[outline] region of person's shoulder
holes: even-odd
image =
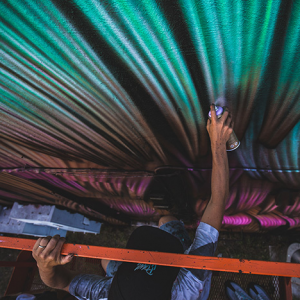
[[[202,222],[201,221],[196,231],[196,235],[201,235],[202,239],[208,240],[207,241],[208,243],[215,242],[218,240],[219,234],[218,230],[212,226],[206,223]]]

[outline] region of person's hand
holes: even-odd
[[[32,255],[37,262],[38,268],[44,270],[51,269],[59,265],[64,265],[72,260],[73,254],[70,254],[66,256],[61,256],[61,251],[62,247],[65,242],[65,238],[58,236],[60,235],[56,235],[52,237],[50,236],[38,239],[34,246],[32,251]],[[46,246],[44,249],[38,246]]]
[[[211,143],[212,148],[214,149],[222,147],[226,147],[226,143],[228,140],[233,130],[234,123],[232,120],[231,114],[225,106],[225,111],[224,111],[222,116],[218,119],[216,115],[215,106],[211,104],[210,108],[211,114],[211,119],[212,120],[208,119],[206,127],[210,137]]]

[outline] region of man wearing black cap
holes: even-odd
[[[125,263],[103,260],[102,264],[108,276],[104,277],[97,275],[82,274],[75,276],[62,266],[71,261],[72,255],[60,256],[61,249],[66,239],[55,236],[38,239],[33,249],[33,256],[37,261],[42,280],[51,287],[68,291],[78,299],[91,300],[151,300],[184,300],[208,299],[211,282],[211,271],[169,267],[132,263]],[[221,118],[217,119],[214,105],[211,105],[211,120],[207,120],[207,129],[210,137],[213,161],[212,170],[212,194],[196,232],[195,239],[191,241],[182,223],[172,216],[164,216],[159,221],[159,228],[144,226],[140,227],[133,232],[127,244],[127,249],[132,249],[176,253],[183,253],[193,255],[213,256],[215,251],[218,237],[225,209],[225,204],[229,191],[229,171],[226,144],[232,131],[233,123],[227,108]]]

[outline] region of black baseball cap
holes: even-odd
[[[113,279],[108,298],[108,300],[166,300],[171,299],[171,289],[180,269],[180,268],[133,263],[123,262],[119,267]],[[168,233],[158,228],[147,226],[143,226],[136,229],[131,235],[126,247],[128,249],[155,251],[171,253],[183,253],[183,247],[179,239]]]

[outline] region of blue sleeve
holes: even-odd
[[[211,284],[211,280],[212,272],[208,270],[199,270],[195,269],[181,268],[172,288],[172,300],[179,300],[183,299],[188,300],[204,300],[208,298]],[[219,234],[217,230],[211,226],[205,223],[201,222],[197,229],[196,233],[195,238],[192,244],[185,252],[185,254],[196,255],[209,256],[213,256],[216,249],[217,242]]]
[[[186,250],[185,254],[195,255],[208,256],[213,256],[216,250],[218,237],[219,237],[219,232],[213,227],[205,223],[201,222],[198,227],[196,233],[195,238],[190,248]],[[208,275],[210,271],[206,270],[188,269],[189,271],[199,279],[203,281]]]
[[[201,247],[211,244],[215,245],[211,248],[211,251],[205,251],[208,253],[204,255],[213,256],[216,246],[219,235],[219,232],[213,227],[205,223],[201,222],[198,227],[196,233],[195,238],[191,246],[186,250],[185,254],[198,255],[203,255],[203,250],[201,250]],[[213,252],[212,250],[213,248],[214,250]]]
[[[113,278],[114,277],[103,277],[98,275],[92,274],[82,274],[75,277],[71,282],[69,288],[69,292],[79,300],[101,300],[99,299],[107,300],[109,292]]]

